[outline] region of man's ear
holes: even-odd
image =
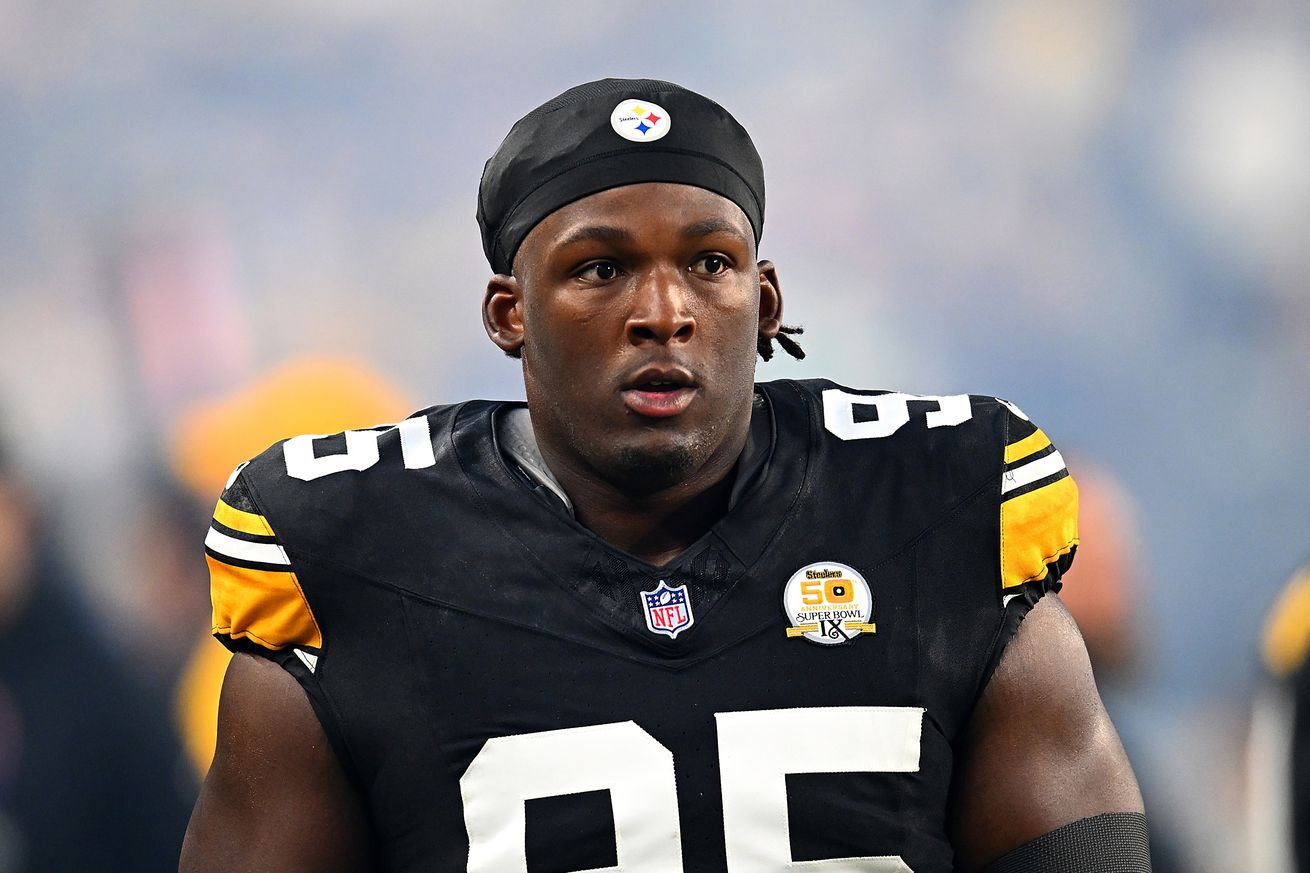
[[[488,282],[483,303],[483,317],[484,327],[490,339],[510,357],[521,357],[524,339],[523,296],[517,279],[513,275],[496,274]]]
[[[768,260],[762,260],[758,262],[760,300],[759,335],[769,340],[778,335],[781,326],[782,308],[782,293],[774,264]]]

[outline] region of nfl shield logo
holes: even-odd
[[[666,634],[673,638],[692,625],[694,621],[689,596],[685,585],[670,588],[664,580],[660,580],[658,587],[651,591],[641,591],[641,598],[647,626],[654,633]]]

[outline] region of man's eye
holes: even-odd
[[[693,263],[692,268],[692,272],[703,275],[716,275],[725,271],[729,265],[725,257],[717,255],[705,255]]]
[[[579,273],[577,277],[591,281],[607,282],[615,279],[618,275],[618,269],[613,263],[605,262],[599,262],[586,268]]]

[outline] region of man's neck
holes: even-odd
[[[737,457],[741,450],[739,446],[727,464],[702,470],[686,481],[667,489],[640,496],[629,495],[601,478],[570,469],[569,465],[547,460],[571,500],[577,520],[606,542],[653,565],[661,566],[672,560],[709,530],[728,510]]]
[[[546,473],[552,481],[549,488],[563,492],[567,506],[578,521],[608,543],[658,567],[669,562],[707,532],[731,507],[737,464],[749,437],[749,417],[745,428],[733,436],[700,468],[670,487],[652,492],[636,493],[613,482],[570,454],[552,449],[546,440],[532,439]],[[541,469],[532,475],[539,477]]]

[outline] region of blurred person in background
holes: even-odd
[[[192,793],[177,781],[178,745],[159,709],[102,638],[78,595],[79,590],[43,527],[34,489],[22,483],[0,449],[0,873],[58,873],[90,870],[141,873],[173,870]]]
[[[202,508],[200,525],[188,530],[180,548],[186,552],[185,566],[177,568],[178,576],[191,583],[187,596],[198,595],[209,613],[208,579],[204,562],[195,556],[194,540],[205,528],[214,498],[234,466],[272,444],[300,433],[331,433],[401,419],[413,406],[409,398],[387,378],[359,362],[326,357],[307,357],[290,360],[253,378],[224,395],[196,403],[182,412],[170,432],[170,467],[177,486],[191,504]],[[181,629],[190,654],[176,687],[175,718],[198,784],[208,770],[215,750],[219,694],[231,653],[213,643],[210,621],[200,625],[185,623]]]
[[[1060,596],[1079,626],[1096,674],[1097,684],[1112,716],[1116,716],[1116,699],[1127,696],[1149,661],[1143,631],[1148,625],[1140,607],[1143,602],[1137,568],[1142,567],[1137,508],[1132,495],[1114,473],[1087,458],[1078,458],[1075,464],[1079,472],[1079,524],[1080,542],[1077,561],[1066,573]],[[1141,754],[1128,722],[1115,721],[1135,769],[1150,816],[1152,870],[1156,873],[1181,873],[1181,841],[1155,799],[1153,784],[1154,770]]]
[[[1131,496],[1112,473],[1086,458],[1079,458],[1077,464],[1080,499],[1079,516],[1080,542],[1077,562],[1066,574],[1070,584],[1061,590],[1061,597],[1078,623],[1100,686],[1120,687],[1131,681],[1133,672],[1141,665],[1142,647],[1140,619],[1136,611],[1138,580],[1134,574],[1139,556],[1136,512]]]
[[[129,659],[131,668],[167,708],[177,677],[192,652],[195,627],[205,622],[209,611],[205,565],[195,560],[193,544],[198,525],[203,529],[209,507],[198,501],[171,476],[166,466],[156,456],[140,491],[142,498],[124,533],[134,556],[139,585],[143,589],[131,614],[132,632],[117,635],[111,640]]]
[[[1270,612],[1265,627],[1262,651],[1266,673],[1257,689],[1252,714],[1248,747],[1248,826],[1251,868],[1267,873],[1310,873],[1310,561],[1295,572]]]

